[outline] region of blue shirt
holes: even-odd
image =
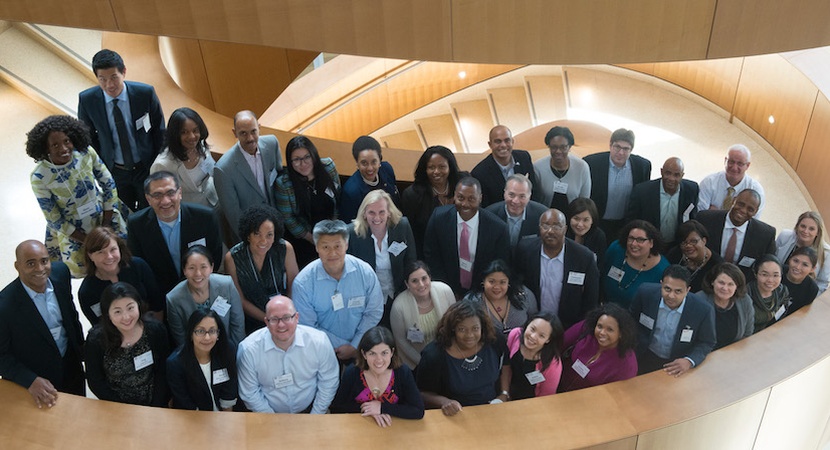
[[[334,349],[348,343],[356,349],[365,332],[379,323],[383,313],[383,296],[378,278],[369,264],[351,255],[346,254],[344,268],[340,280],[336,280],[327,273],[318,259],[306,266],[295,278],[292,287],[293,299],[296,309],[300,314],[300,323],[324,331],[328,336]]]
[[[684,309],[686,299],[685,296],[679,307],[672,309],[667,306],[662,298],[658,307],[658,314],[654,324],[654,330],[649,348],[654,354],[664,359],[669,359],[671,355],[671,351],[674,339],[677,332],[677,328]]]
[[[121,150],[120,142],[113,114],[113,99],[118,99],[118,106],[122,113],[129,138],[130,147],[134,162],[139,162],[140,158],[135,139],[135,124],[132,119],[130,105],[129,97],[127,93],[127,84],[125,83],[121,93],[116,97],[111,97],[104,91],[105,106],[107,114],[107,119],[112,136],[114,147],[118,149],[114,153],[114,162],[117,164],[124,164],[124,159]]]
[[[68,344],[68,335],[63,325],[62,315],[60,309],[51,280],[47,279],[47,285],[44,293],[38,293],[22,283],[25,290],[34,303],[55,341],[60,352],[61,356],[65,356]]]
[[[627,159],[625,165],[621,168],[616,166],[609,156],[608,187],[608,198],[605,213],[602,219],[613,220],[623,219],[626,211],[628,202],[633,185],[633,178],[630,159]]]
[[[182,274],[181,265],[181,210],[180,210],[176,220],[172,225],[159,219],[157,219],[161,231],[167,245],[168,251],[173,261],[177,274]]]

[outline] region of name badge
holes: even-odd
[[[557,193],[566,194],[568,189],[568,183],[559,181],[555,181],[554,184],[554,192]]]
[[[153,364],[153,358],[152,351],[148,351],[134,358],[134,366],[136,371],[138,371],[149,366]]]
[[[573,370],[582,378],[584,379],[586,377],[590,370],[585,364],[580,361],[582,360],[577,359],[572,366]]]
[[[143,127],[145,130],[145,132],[149,132],[151,128],[151,123],[149,113],[145,113],[145,114],[135,121],[136,130],[141,130]]]
[[[525,376],[530,384],[532,385],[536,385],[537,384],[545,381],[545,377],[544,376],[540,371],[537,370],[529,373],[526,373]]]
[[[624,271],[614,266],[611,266],[608,273],[608,277],[609,277],[618,282],[620,282],[625,274]]]
[[[680,342],[691,342],[693,335],[693,330],[688,328],[681,330]]]
[[[467,260],[459,258],[459,268],[462,270],[470,272],[472,271],[473,265],[472,261]]]
[[[745,256],[739,261],[738,265],[744,267],[750,267],[754,264],[755,260],[755,258],[747,257],[749,256]]]
[[[363,308],[365,305],[365,297],[363,296],[359,296],[357,297],[353,297],[349,299],[348,306],[350,308]]]
[[[398,256],[401,252],[407,248],[406,244],[402,242],[394,242],[389,246],[388,250],[390,254],[391,252],[394,256]]]
[[[780,319],[786,311],[786,305],[781,305],[781,306],[775,313],[774,317],[776,321]]]
[[[99,302],[90,306],[90,308],[95,315],[97,317],[101,317],[101,306],[100,302]]]
[[[221,316],[225,317],[232,306],[229,303],[225,298],[221,296],[217,296],[210,309],[214,311]]]
[[[82,217],[89,217],[97,212],[97,205],[98,207],[97,201],[89,201],[85,203],[78,208],[78,214]]]
[[[342,294],[338,292],[334,292],[336,293],[331,297],[332,303],[332,307],[334,311],[337,311],[344,308],[344,303]]]
[[[585,275],[585,273],[575,272],[571,271],[568,276],[567,282],[568,284],[581,285],[579,286],[584,285]]]
[[[690,215],[695,205],[692,203],[690,203],[684,212],[682,218],[683,218],[683,222],[686,222],[690,220]]]
[[[196,245],[201,245],[206,247],[206,240],[205,238],[201,238],[199,239],[188,243],[188,248],[189,248]]]
[[[639,319],[639,323],[641,324],[650,330],[652,330],[654,326],[654,319],[648,316],[643,313],[640,313]]]
[[[415,343],[423,343],[425,339],[423,331],[422,331],[415,326],[408,328],[407,334],[407,338],[410,342]]]
[[[223,383],[230,380],[228,372],[226,368],[215,370],[213,372],[213,379],[212,384],[215,385]]]
[[[274,378],[274,385],[276,389],[281,389],[285,387],[293,385],[293,374],[290,373]]]

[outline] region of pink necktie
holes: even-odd
[[[737,229],[732,227],[732,234],[728,241],[724,257],[725,262],[734,263],[737,241]]]
[[[468,225],[462,221],[462,229],[460,237],[459,252],[459,256],[461,260],[471,261],[470,249],[469,248],[469,242],[470,234]],[[460,268],[460,284],[465,289],[469,289],[471,285],[472,277],[471,271]]]

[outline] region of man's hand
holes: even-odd
[[[356,357],[357,350],[349,344],[344,344],[339,347],[335,348],[336,355],[339,360],[344,361],[350,360]]]
[[[58,397],[58,392],[54,387],[51,382],[46,379],[38,376],[29,387],[28,390],[37,404],[38,408],[42,408],[44,405],[51,407],[55,405]]]
[[[679,358],[668,363],[663,366],[663,370],[668,374],[676,377],[680,376],[692,368],[692,362],[685,358]]]

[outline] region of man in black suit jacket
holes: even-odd
[[[609,238],[617,235],[624,222],[627,205],[631,191],[635,185],[650,180],[651,172],[651,162],[645,158],[632,154],[635,140],[633,131],[625,129],[618,129],[612,133],[610,141],[610,151],[589,155],[583,158],[590,168],[592,185],[591,198],[596,204],[600,218],[600,226]],[[612,173],[617,179],[618,183],[609,187],[609,177]]]
[[[181,190],[175,175],[164,170],[150,175],[145,182],[145,194],[151,206],[131,215],[128,222],[128,245],[134,256],[142,257],[151,267],[156,277],[159,288],[164,292],[169,292],[183,277],[181,260],[188,248],[194,245],[203,245],[208,249],[213,259],[214,272],[218,269],[223,257],[221,232],[217,217],[212,209],[196,204],[181,203]]]
[[[506,126],[498,125],[490,130],[488,144],[492,153],[476,165],[471,172],[472,176],[480,181],[482,192],[481,208],[487,207],[502,198],[507,178],[513,174],[524,174],[530,179],[531,183],[535,183],[535,173],[530,155],[526,150],[513,150],[513,142],[512,133]],[[507,169],[507,175],[503,170]]]
[[[112,174],[121,200],[134,211],[147,206],[142,190],[143,183],[155,158],[162,150],[164,143],[165,119],[157,96],[153,87],[143,83],[123,81],[127,71],[123,60],[115,51],[104,49],[95,54],[91,62],[100,86],[84,90],[79,96],[78,117],[90,128],[92,144]],[[113,113],[116,108],[120,110],[130,151],[125,155],[117,120],[122,119]]]
[[[668,249],[676,243],[676,232],[680,225],[696,216],[699,191],[699,187],[696,182],[683,179],[684,173],[684,165],[680,158],[672,157],[666,160],[661,170],[661,178],[645,182],[635,185],[631,193],[625,222],[637,219],[645,220],[661,231],[664,243]],[[669,217],[662,217],[662,213],[664,207],[675,213]]]
[[[85,392],[83,369],[81,365],[83,338],[77,312],[72,298],[69,271],[65,264],[59,262],[51,263],[46,247],[38,241],[25,241],[17,246],[14,266],[20,276],[0,292],[0,376],[27,388],[39,408],[43,406],[54,406],[59,391],[84,396]]]
[[[493,214],[485,210],[480,210],[481,190],[478,180],[469,175],[458,182],[455,189],[454,205],[447,205],[436,208],[433,212],[427,225],[424,241],[424,258],[431,269],[433,278],[444,282],[450,286],[458,298],[482,282],[482,272],[494,259],[501,259],[509,263],[509,233],[506,224]],[[469,230],[471,260],[462,260],[459,244],[462,229],[466,226]]]
[[[734,199],[732,207],[728,211],[720,210],[708,210],[699,212],[696,219],[706,228],[709,235],[707,246],[712,252],[720,254],[726,262],[731,262],[738,265],[749,281],[755,279],[752,267],[757,259],[766,254],[776,254],[776,245],[775,241],[776,229],[754,217],[758,210],[761,202],[759,193],[750,189],[745,189]],[[729,243],[733,233],[736,229],[736,244],[732,257],[728,259]]]
[[[520,242],[515,254],[515,269],[525,285],[536,295],[538,310],[552,312],[558,316],[566,329],[584,318],[586,313],[598,305],[599,283],[599,274],[593,252],[565,236],[567,228],[566,219],[563,213],[555,209],[550,209],[543,214],[539,222],[539,237],[525,239]],[[560,264],[562,268],[561,274],[550,266]],[[543,265],[552,270],[543,273]]]
[[[530,200],[532,189],[532,183],[525,175],[515,174],[508,178],[503,194],[503,200],[484,208],[498,217],[508,225],[511,249],[514,251],[519,241],[525,237],[537,237],[539,218],[548,210],[544,205]]]
[[[639,324],[637,355],[640,374],[648,373],[662,368],[667,374],[677,377],[700,364],[711,351],[716,343],[715,316],[714,307],[705,300],[689,292],[689,281],[691,274],[682,266],[672,265],[665,270],[660,284],[648,283],[641,285],[630,306],[630,314]],[[680,315],[675,328],[668,325],[673,313]]]

